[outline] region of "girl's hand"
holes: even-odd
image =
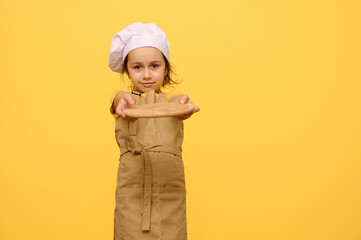
[[[123,96],[118,103],[117,107],[116,105],[115,113],[121,116],[122,118],[132,122],[133,122],[138,119],[136,118],[130,118],[125,115],[124,110],[130,106],[134,105],[135,104],[135,100],[132,98],[131,94],[125,92]]]
[[[193,112],[183,115],[177,117],[182,120],[183,120],[187,119],[195,113],[201,110],[200,109],[200,108],[194,104],[192,102],[188,96],[189,95],[185,95],[181,96],[181,97],[179,101],[181,103],[189,103],[194,106]]]

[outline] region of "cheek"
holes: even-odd
[[[158,81],[158,82],[162,83],[163,82],[165,77],[164,73],[159,73],[157,77]]]
[[[158,76],[160,79],[161,77],[163,81],[164,80],[164,76],[165,78],[167,72],[163,69],[162,70],[158,72]]]
[[[138,78],[139,73],[132,71],[130,72],[129,73],[129,77],[130,79],[134,79]]]

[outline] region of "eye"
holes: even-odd
[[[157,64],[153,64],[152,67],[154,69],[158,68],[159,66]]]
[[[133,67],[135,68],[133,69],[140,70],[141,68],[141,66],[137,65]]]

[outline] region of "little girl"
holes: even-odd
[[[187,240],[186,219],[186,195],[183,163],[181,154],[183,137],[183,120],[188,118],[194,113],[199,111],[199,107],[192,103],[188,96],[175,92],[167,94],[162,93],[161,88],[172,83],[169,53],[169,42],[162,30],[154,24],[135,23],[128,26],[114,36],[111,46],[109,61],[109,65],[112,70],[128,76],[132,83],[133,91],[120,91],[112,96],[111,113],[116,117],[115,136],[121,152],[117,178],[116,203],[114,221],[114,240]],[[172,102],[189,103],[194,105],[194,109],[192,113],[176,117],[150,118],[128,118],[123,112],[128,106],[164,102]]]

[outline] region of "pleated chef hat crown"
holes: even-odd
[[[170,44],[163,31],[159,27],[154,24],[150,23],[145,24],[141,23],[135,23],[126,27],[126,28],[115,34],[112,41],[110,51],[109,60],[108,64],[112,71],[122,73],[124,72],[124,60],[130,51],[136,48],[150,46],[148,47],[154,47],[160,50],[169,62],[170,60],[169,54],[170,48]]]

